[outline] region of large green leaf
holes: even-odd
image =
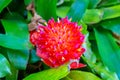
[[[108,67],[110,71],[115,72],[116,72],[120,80],[120,68],[119,70],[120,67],[120,63],[119,65],[120,61],[120,49],[116,42],[115,41],[112,35],[106,30],[102,30],[94,29],[95,33],[95,35],[97,42],[99,52],[102,60],[104,64]]]
[[[0,13],[9,3],[13,0],[0,0]]]
[[[90,24],[92,24],[100,22],[102,20],[103,12],[102,10],[98,9],[90,9],[86,10],[86,11],[82,19],[85,23]]]
[[[73,80],[67,76],[61,79],[62,80]]]
[[[74,17],[77,17],[77,15],[79,19],[78,21],[81,19],[79,17],[81,16],[82,16],[82,18],[83,22],[89,24],[94,24],[100,22],[102,20],[103,20],[119,17],[120,15],[119,16],[120,12],[120,9],[119,11],[120,5],[114,5],[116,6],[106,7],[108,8],[94,9],[87,9],[84,14],[83,16],[81,15],[80,14],[80,13],[83,14],[80,12],[78,12],[79,14],[75,13],[77,14],[75,15],[74,16],[75,12],[74,14],[75,10],[74,8],[72,13],[72,11],[67,14],[71,14],[70,16],[68,15],[69,17],[73,17],[74,20]],[[63,7],[59,7],[57,10],[57,15],[61,17],[65,17],[67,13],[70,8],[71,7],[65,6]]]
[[[109,6],[119,4],[120,2],[119,0],[102,0],[100,4],[99,3],[99,7]]]
[[[89,34],[86,34],[85,39],[85,43],[83,45],[86,50],[84,54],[82,55],[86,56],[84,57],[88,59],[86,60],[92,61],[90,62],[95,63],[97,59],[96,60],[96,55],[92,52],[91,45],[88,38],[89,36]]]
[[[60,6],[62,7],[58,7],[56,12],[58,16],[63,18],[66,17],[67,14],[70,8],[71,7],[65,6]]]
[[[81,19],[78,23],[78,25],[81,25],[82,27],[82,32],[83,34],[87,34],[88,33],[87,28],[87,24],[85,24]]]
[[[98,50],[97,45],[95,40],[90,40],[89,42],[88,37],[89,36],[90,38],[90,35],[87,34],[85,38],[85,43],[83,45],[86,50],[84,54],[84,56],[82,56],[82,59],[87,63],[89,67],[92,71],[93,73],[94,71],[94,75],[96,73],[98,75],[104,80],[118,80],[118,78],[114,72],[110,72],[103,64],[100,59],[100,57],[98,53],[99,53]],[[93,33],[92,36],[94,35]]]
[[[26,69],[27,63],[28,63],[29,55],[29,51],[27,50],[16,50],[8,49],[7,51],[8,57],[12,65],[18,69],[20,69],[22,70]],[[23,65],[20,65],[21,64]]]
[[[36,50],[34,49],[33,48],[30,52],[30,56],[29,61],[30,63],[34,63],[38,61],[40,61],[40,56],[39,58],[36,54]]]
[[[102,0],[90,0],[89,3],[89,8],[96,8],[97,6],[101,1]]]
[[[106,29],[110,30],[115,33],[119,35],[120,35],[120,18],[117,18],[113,19],[104,21],[101,23],[102,27],[104,27]]]
[[[89,0],[75,0],[75,1],[72,5],[67,15],[70,19],[71,17],[73,22],[74,21],[79,22],[86,10],[89,2]]]
[[[59,80],[64,77],[67,76],[70,71],[69,70],[68,65],[65,64],[65,65],[60,66],[60,67],[46,70],[36,73],[30,75],[23,79],[24,80],[35,80],[33,79],[38,80]]]
[[[1,34],[0,35],[0,44],[1,46],[13,49],[30,49],[32,47],[29,41],[29,37],[28,28],[27,24],[21,20],[16,20],[18,19],[14,20],[6,20],[5,19],[1,20],[2,23],[4,28],[5,28],[6,35],[5,33],[5,35]]]
[[[0,55],[0,77],[4,77],[9,74],[11,74],[10,67],[10,65],[6,58],[1,54]]]
[[[109,8],[104,8],[102,9],[104,13],[102,18],[103,20],[113,18],[120,17],[120,5],[114,5],[116,6],[107,7]]]
[[[11,64],[10,68],[11,70],[11,74],[7,75],[5,78],[5,80],[18,80],[18,69],[17,69],[13,66]]]
[[[32,1],[33,0],[24,0],[25,5],[29,5]]]
[[[68,77],[73,80],[102,80],[100,78],[93,74],[89,72],[80,71],[74,70],[73,69],[70,73],[69,75],[68,73]]]
[[[46,20],[48,20],[53,17],[55,20],[57,18],[56,11],[56,6],[57,0],[35,0],[35,4],[37,13],[41,16]]]
[[[86,10],[86,11],[83,17],[82,18],[83,21],[88,24],[91,24],[101,22],[99,21],[104,20],[118,17],[120,16],[119,13],[120,15],[120,8],[119,10],[120,6],[120,5],[114,5],[116,6],[106,7],[108,8],[94,9],[90,9]]]
[[[100,77],[104,80],[119,80],[118,77],[115,72],[112,72],[107,69],[103,64],[101,61],[95,63],[90,60],[86,57],[82,56],[82,57],[84,60],[88,65],[94,73],[99,74],[97,75],[102,76]],[[97,57],[97,59],[98,59],[98,58]]]

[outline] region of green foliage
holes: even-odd
[[[90,0],[89,3],[88,9],[89,8],[96,8],[97,6],[101,1],[102,0]]]
[[[21,0],[0,0],[0,78],[7,80],[61,80],[119,80],[120,78],[120,45],[120,1],[118,0]],[[47,21],[53,17],[56,21],[58,17],[59,18],[62,18],[68,16],[69,20],[71,17],[73,22],[78,22],[79,25],[82,25],[82,33],[85,34],[85,42],[82,46],[87,50],[84,54],[81,59],[82,59],[83,63],[87,65],[86,67],[82,69],[74,70],[69,71],[68,65],[63,65],[57,68],[55,68],[49,69],[49,67],[42,63],[40,58],[36,55],[36,48],[32,45],[31,44],[29,40],[29,34],[28,25],[32,19],[33,15],[30,11],[26,10],[27,5],[32,4],[30,3],[34,3],[35,9],[35,10],[41,17]]]
[[[120,35],[120,28],[119,30],[120,26],[120,18],[115,18],[117,19],[107,20],[103,22],[101,22],[101,26],[106,29],[110,30],[115,33],[119,35]]]
[[[100,30],[94,29],[97,42],[98,48],[100,53],[101,59],[102,59],[104,64],[107,66],[110,66],[108,67],[109,69],[110,70],[117,73],[119,78],[120,78],[120,74],[119,76],[120,72],[120,68],[119,70],[120,64],[119,66],[120,57],[120,53],[119,55],[120,51],[120,48],[119,47],[110,33],[109,33],[105,30]],[[104,46],[106,47],[103,47]]]
[[[5,27],[6,34],[0,34],[0,44],[1,46],[13,49],[30,49],[31,48],[31,44],[30,44],[29,40],[28,36],[29,37],[28,31],[27,24],[21,20],[8,20],[2,19],[1,21],[3,25],[4,29]]]
[[[10,65],[7,59],[1,54],[0,55],[0,77],[3,77],[11,73],[10,69]]]
[[[89,0],[76,0],[72,5],[67,15],[70,19],[71,17],[73,22],[74,21],[79,22],[80,18],[81,19],[87,8]]]
[[[102,10],[96,9],[90,9],[86,10],[86,11],[82,19],[84,23],[85,22],[87,24],[92,24],[100,22],[102,20],[103,12]]]
[[[13,66],[17,68],[17,69],[21,69],[22,70],[26,69],[27,63],[28,63],[29,55],[29,51],[27,50],[16,50],[8,49],[7,52],[8,57]],[[21,64],[23,65],[20,65]]]
[[[1,11],[13,0],[0,0],[0,14],[1,12]]]
[[[10,66],[11,72],[11,74],[7,75],[5,79],[8,80],[17,80],[18,78],[18,68],[17,70],[14,66]]]
[[[113,6],[108,8],[103,8],[104,13],[103,16],[103,20],[106,19],[115,18],[120,16],[119,13],[120,15],[120,5],[115,5],[117,6]]]
[[[50,18],[54,18],[56,20],[57,19],[56,10],[56,6],[57,0],[48,0],[50,1],[46,0],[35,0],[36,12],[37,10],[38,14],[42,16],[45,20],[49,20]]]
[[[24,0],[25,5],[29,5],[32,1],[33,0]]]
[[[61,80],[102,80],[93,74],[89,72],[80,71],[74,70],[70,72],[70,73],[67,77],[67,78]]]
[[[58,80],[64,77],[68,74],[69,74],[70,70],[69,72],[69,68],[67,64],[61,66],[60,67],[47,70],[36,73],[30,75],[23,80],[34,80],[32,79],[41,80],[39,79],[44,80]]]

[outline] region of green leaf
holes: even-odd
[[[116,5],[114,6],[105,8],[97,9],[87,9],[83,17],[82,18],[83,22],[89,24],[94,24],[100,22],[102,20],[110,19],[120,17],[119,13],[120,15],[120,8],[119,10],[120,6],[120,5]]]
[[[89,2],[89,0],[75,0],[75,1],[72,5],[67,15],[70,19],[71,17],[73,22],[74,21],[79,22],[86,10]]]
[[[104,8],[102,9],[104,13],[103,16],[102,20],[103,18],[103,20],[113,18],[120,17],[120,5],[114,5],[116,6],[107,7],[109,8]]]
[[[81,20],[78,22],[79,23],[77,24],[82,26],[82,32],[83,34],[87,34],[88,33],[87,29],[87,25]]]
[[[73,80],[102,80],[100,78],[93,74],[89,72],[80,71],[74,70],[73,69],[70,73],[69,75],[68,73],[68,77]]]
[[[13,0],[0,0],[0,14],[1,12],[1,11]]]
[[[90,9],[86,10],[86,11],[82,19],[83,21],[84,22],[88,24],[92,24],[100,22],[102,20],[103,12],[102,10],[98,9]]]
[[[2,23],[4,28],[5,28],[6,35],[0,34],[0,44],[1,46],[13,49],[25,49],[23,50],[27,49],[30,49],[32,46],[30,42],[29,43],[29,38],[28,27],[26,23],[21,20],[16,20],[18,19],[14,20],[3,20],[5,19],[1,20]]]
[[[25,5],[29,5],[33,0],[24,0]]]
[[[114,18],[116,19],[107,20],[101,23],[102,27],[104,27],[106,29],[110,30],[115,33],[119,35],[120,35],[120,18]]]
[[[69,70],[68,65],[65,64],[65,65],[60,66],[60,67],[46,70],[36,73],[30,75],[23,79],[24,80],[35,80],[33,79],[38,80],[58,80],[66,76],[67,76],[70,71]]]
[[[90,0],[89,3],[89,8],[96,8],[97,6],[101,1],[102,0]]]
[[[18,71],[15,67],[11,65],[10,68],[11,70],[11,74],[6,76],[5,79],[6,80],[18,80]]]
[[[100,59],[100,57],[98,53],[99,53],[98,50],[97,45],[95,40],[90,40],[90,41],[89,43],[88,36],[90,37],[91,36],[87,34],[85,38],[85,43],[83,45],[86,50],[84,54],[84,56],[82,56],[82,58],[87,64],[91,71],[95,73],[93,74],[96,74],[100,76],[103,80],[110,80],[108,79],[113,80],[118,80],[118,77],[115,75],[117,74],[109,71],[107,71],[109,70],[105,67]],[[92,35],[94,35],[93,33]]]
[[[119,80],[117,75],[116,74],[116,73],[109,71],[107,67],[105,67],[101,61],[95,63],[93,62],[89,59],[83,56],[82,55],[82,59],[84,59],[84,60],[88,65],[94,73],[99,74],[97,75],[102,76],[100,77],[104,80]],[[90,54],[90,53],[89,52],[89,54]]]
[[[100,4],[98,5],[101,7],[114,5],[119,4],[120,2],[119,0],[102,0]]]
[[[10,65],[6,58],[1,54],[0,55],[0,77],[4,77],[9,74],[11,74],[10,67]]]
[[[63,18],[66,17],[67,14],[70,8],[71,7],[65,6],[60,6],[62,7],[58,7],[56,12],[58,16]]]
[[[29,63],[34,63],[40,60],[40,56],[39,58],[36,54],[36,50],[34,49],[32,49],[31,52],[29,61],[31,62]]]
[[[61,79],[62,80],[73,80],[71,79],[67,76]]]
[[[113,37],[108,31],[103,29],[101,30],[94,29],[95,33],[95,35],[97,42],[99,52],[102,60],[104,64],[108,67],[110,71],[115,72],[116,72],[120,80],[120,68],[119,70],[120,67],[120,63],[119,65],[120,61],[120,56],[119,52],[120,54],[120,49],[116,42],[115,41]]]
[[[8,49],[7,51],[8,57],[12,65],[18,69],[25,70],[27,66],[29,57],[29,51],[27,50],[16,50]],[[21,64],[23,65],[20,65]]]
[[[91,45],[89,41],[89,37],[88,39],[89,35],[90,34],[86,34],[85,39],[85,43],[83,45],[86,50],[84,54],[83,54],[87,59],[87,60],[92,62],[93,63],[97,62],[96,61],[96,55],[92,52]]]
[[[56,12],[56,6],[57,0],[35,0],[35,5],[37,13],[41,16],[46,20],[48,20],[53,17],[56,21],[57,17]]]

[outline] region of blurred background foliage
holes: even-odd
[[[0,0],[0,80],[54,80],[120,80],[120,1],[118,0]],[[47,66],[41,62],[40,58],[39,58],[35,55],[36,51],[29,41],[29,36],[28,23],[30,23],[32,17],[32,13],[25,8],[31,3],[34,3],[35,8],[36,12],[45,20],[47,21],[53,17],[56,21],[57,19],[58,18],[62,18],[68,16],[68,18],[72,18],[73,23],[74,22],[78,22],[79,25],[82,25],[83,29],[82,31],[85,36],[85,42],[83,46],[86,48],[86,52],[84,54],[81,59],[81,63],[82,62],[87,65],[85,68],[74,70],[69,71],[68,67],[66,64],[62,66],[58,67],[60,68],[51,69]]]

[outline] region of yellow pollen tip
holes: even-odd
[[[46,26],[47,26],[47,22],[42,23]]]
[[[60,20],[61,19],[57,18],[57,21],[60,22]]]
[[[69,21],[72,21],[72,18],[70,18]]]

